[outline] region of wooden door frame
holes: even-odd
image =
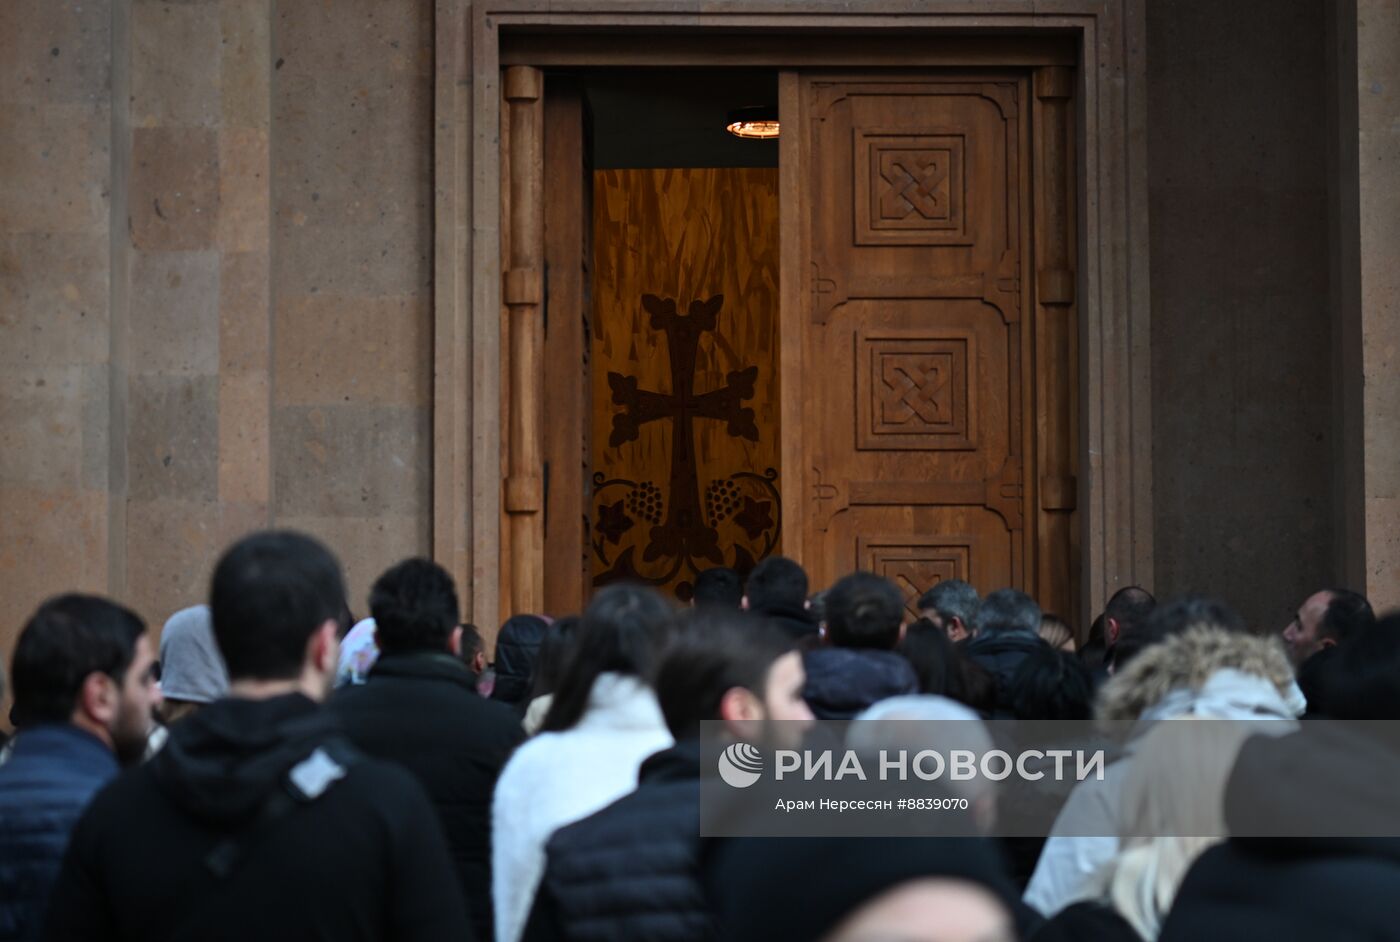
[[[828,48],[851,50],[826,65],[883,67],[959,64],[958,48],[986,35],[1071,36],[1078,47],[1076,106],[1079,371],[1079,495],[1082,604],[1086,612],[1097,611],[1115,587],[1152,580],[1152,516],[1149,313],[1145,133],[1145,0],[922,0],[865,0],[858,13],[832,0],[436,0],[435,215],[434,555],[459,579],[464,611],[490,641],[505,609],[498,592],[503,541],[503,375],[510,367],[502,362],[502,185],[501,122],[503,39],[539,32],[588,38],[557,43],[571,64],[609,66],[656,64],[651,38],[638,50],[637,36],[666,36],[668,64],[795,66],[820,65],[784,48],[781,35],[800,37],[802,49],[828,39]]]

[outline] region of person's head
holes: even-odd
[[[1043,613],[1039,628],[1039,633],[1042,639],[1052,648],[1073,654],[1077,652],[1073,632],[1066,621],[1056,614]]]
[[[227,550],[216,565],[211,582],[210,605],[215,637],[227,667],[232,687],[242,696],[256,695],[256,690],[290,686],[314,699],[325,699],[337,669],[340,622],[346,612],[344,581],[338,561],[324,545],[307,535],[289,531],[265,531],[246,536]]]
[[[420,652],[455,652],[460,650],[459,605],[453,579],[441,566],[425,558],[410,558],[391,567],[374,582],[369,595],[369,606],[375,622],[376,643],[382,656]]]
[[[628,584],[614,584],[600,590],[585,609],[574,644],[574,650],[565,665],[549,709],[541,725],[541,731],[560,731],[572,728],[584,716],[595,681],[604,673],[620,674],[650,681],[659,651],[668,638],[675,616],[667,602],[653,590]]]
[[[68,594],[46,600],[28,620],[17,639],[10,673],[14,699],[10,720],[19,731],[36,725],[70,723],[92,734],[109,747],[124,765],[140,761],[152,728],[154,712],[161,702],[156,658],[142,619],[129,609],[109,600],[92,595]]]
[[[161,631],[159,649],[160,683],[163,700],[160,717],[169,724],[226,695],[228,690],[228,674],[214,639],[210,613],[207,605],[198,605],[181,610],[170,617]]]
[[[1315,692],[1309,691],[1309,706],[1331,720],[1400,720],[1400,614],[1392,613],[1357,631],[1318,660],[1320,664],[1315,681]]]
[[[1026,593],[1005,587],[991,593],[981,602],[973,621],[974,635],[981,636],[985,634],[1010,633],[1038,634],[1041,618],[1041,609]]]
[[[1009,688],[1010,706],[1014,718],[1024,720],[1085,720],[1091,718],[1094,690],[1091,672],[1073,653],[1047,646],[1039,647],[1025,657],[1016,670]]]
[[[541,644],[535,670],[531,699],[554,693],[562,676],[566,663],[571,655],[581,621],[577,615],[569,615],[558,619],[548,625]]]
[[[791,611],[802,611],[808,608],[807,596],[809,588],[808,576],[802,567],[792,560],[782,556],[771,556],[759,562],[750,573],[745,584],[742,605],[745,609],[760,613]]]
[[[927,618],[920,618],[907,627],[897,649],[911,664],[918,679],[920,693],[946,696],[959,700],[963,689],[960,657],[946,631]]]
[[[744,585],[737,572],[729,567],[714,567],[698,573],[693,585],[691,603],[698,609],[715,608],[725,610],[739,610],[744,593]]]
[[[464,623],[459,626],[460,634],[460,643],[458,652],[458,657],[471,673],[479,677],[484,671],[487,665],[484,640],[475,625],[468,623]]]
[[[1138,586],[1128,586],[1118,590],[1109,600],[1103,613],[1105,640],[1109,648],[1117,645],[1126,635],[1130,634],[1143,624],[1156,607],[1156,600],[1149,592]]]
[[[938,583],[921,595],[917,603],[920,615],[945,631],[950,639],[956,643],[970,636],[972,623],[981,601],[976,589],[966,582],[958,579],[946,579]]]
[[[496,640],[494,669],[495,677],[491,698],[523,709],[532,692],[541,648],[548,629],[549,620],[536,615],[522,614],[509,617],[501,627]]]
[[[839,580],[825,595],[826,639],[833,646],[849,648],[893,649],[900,639],[904,612],[904,599],[898,588],[888,580],[869,572],[855,572]]]
[[[806,680],[801,656],[786,633],[761,619],[736,613],[698,616],[685,631],[677,633],[660,658],[655,675],[655,687],[662,712],[673,736],[678,740],[698,738],[702,721],[722,721],[732,737],[750,742],[761,742],[794,749],[813,717],[801,695]]]
[[[1297,610],[1293,619],[1283,630],[1282,637],[1290,658],[1296,667],[1324,648],[1343,642],[1375,622],[1375,616],[1369,601],[1360,594],[1345,589],[1324,589],[1309,596]]]
[[[1175,598],[1154,608],[1143,622],[1132,624],[1119,638],[1109,653],[1109,671],[1119,672],[1144,650],[1173,636],[1180,634],[1193,627],[1204,626],[1235,632],[1245,631],[1245,625],[1241,617],[1227,604],[1220,600],[1202,596],[1189,595]]]

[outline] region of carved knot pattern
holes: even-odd
[[[882,362],[885,391],[882,402],[882,417],[884,422],[894,425],[905,424],[916,416],[927,426],[947,425],[951,423],[952,408],[950,382],[952,372],[951,355],[894,355],[886,354]]]
[[[949,180],[950,153],[946,150],[935,149],[931,150],[881,150],[879,158],[879,173],[886,185],[880,195],[880,217],[884,219],[903,220],[915,213],[928,220],[946,220],[950,217]]]

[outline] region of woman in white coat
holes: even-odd
[[[674,620],[673,610],[656,592],[632,586],[612,586],[599,591],[584,613],[574,646],[539,734],[521,746],[502,770],[494,794],[492,830],[492,888],[497,942],[519,942],[545,865],[545,844],[553,832],[602,808],[635,789],[642,760],[674,744],[647,679]]]

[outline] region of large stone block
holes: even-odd
[[[131,122],[134,127],[211,127],[219,123],[222,35],[218,3],[174,4],[160,0],[134,0],[131,6]]]
[[[0,104],[0,182],[0,219],[8,232],[58,232],[100,234],[106,231],[108,215],[110,120],[106,103],[98,105],[78,104]]]
[[[232,252],[267,251],[270,235],[270,181],[267,131],[252,129],[223,130],[219,135],[220,197],[218,239],[221,249]]]
[[[219,314],[219,345],[220,371],[227,373],[255,371],[266,373],[270,368],[269,260],[266,254],[258,252],[222,253],[221,260]]]
[[[275,381],[279,405],[350,403],[422,406],[430,405],[433,373],[431,307],[427,298],[363,298],[319,295],[280,299],[276,319]]]
[[[219,166],[217,133],[211,130],[198,128],[139,128],[132,132],[132,164],[129,201],[130,226],[133,246],[148,251],[195,250],[215,247],[219,210]]]
[[[286,216],[279,209],[274,223],[273,290],[280,296],[328,293],[374,297],[431,294],[432,260],[432,220],[426,204],[421,214],[386,219],[368,226],[312,226],[294,215]]]
[[[431,501],[431,425],[428,410],[397,407],[341,405],[320,407],[278,406],[273,409],[273,474],[276,516],[366,517],[428,513]]]
[[[209,578],[220,550],[220,518],[218,506],[214,502],[161,499],[128,501],[126,542],[127,596],[152,627],[159,627],[177,610],[206,601]]]
[[[368,518],[299,516],[277,517],[276,526],[299,530],[315,537],[327,545],[340,561],[345,571],[348,599],[352,613],[358,618],[368,616],[368,592],[375,579],[392,565],[409,556],[431,556],[431,524],[428,514],[410,515],[384,515]]]
[[[270,396],[268,376],[264,373],[241,373],[222,376],[219,381],[218,478],[219,500],[267,505],[269,499],[270,479]]]
[[[222,122],[225,128],[244,128],[267,129],[269,122],[269,93],[271,68],[270,15],[271,0],[221,0],[220,9],[222,40],[221,78]]]
[[[106,0],[8,0],[0,5],[0,101],[106,105],[110,92],[109,80],[111,25],[111,3]]]
[[[0,485],[0,567],[0,598],[5,598],[6,616],[0,623],[0,643],[7,652],[12,650],[13,636],[22,622],[43,599],[60,592],[77,591],[103,592],[107,581],[107,494],[98,491],[45,489]]]
[[[172,499],[189,502],[214,501],[218,494],[218,378],[211,376],[134,375],[129,379],[128,434],[128,494],[132,500]]]
[[[31,367],[0,370],[0,485],[18,485],[51,490],[75,490],[81,486],[83,462],[82,426],[84,385],[81,366]]]
[[[134,252],[131,264],[130,366],[132,373],[215,374],[219,367],[220,312],[219,255],[212,251],[197,252]]]
[[[109,351],[109,238],[104,235],[34,233],[0,235],[0,364],[8,366],[31,364],[91,363],[106,361]]]

